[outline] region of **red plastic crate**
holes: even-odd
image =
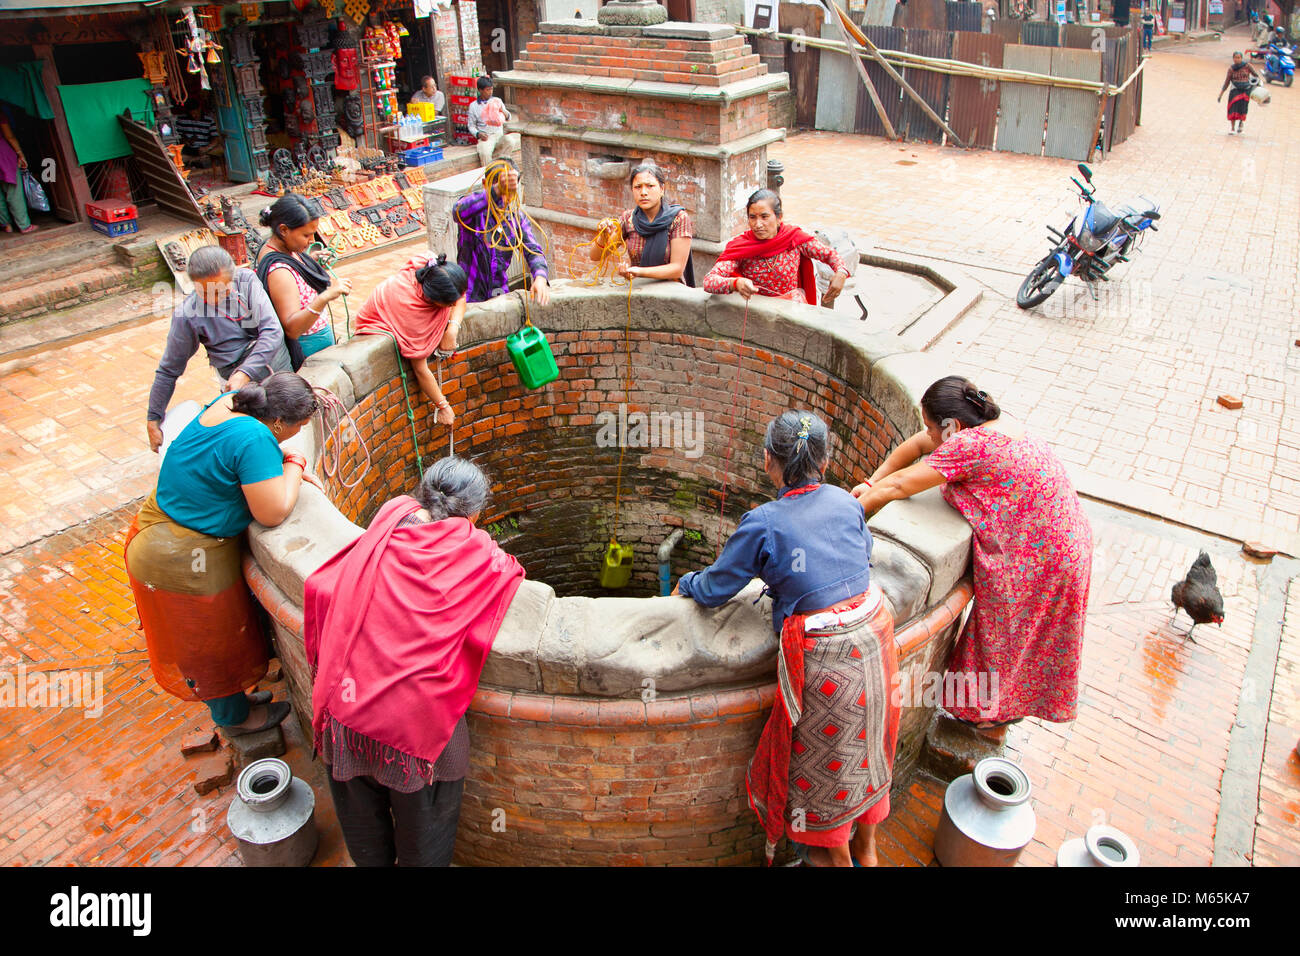
[[[465,95],[453,94],[449,97],[451,102],[455,106],[462,106],[466,107],[470,105],[475,101],[476,97]]]
[[[128,200],[110,197],[103,200],[88,202],[85,207],[88,216],[103,223],[111,223],[136,218],[138,214],[137,207]]]
[[[468,122],[468,113],[452,113],[451,118],[454,124],[466,125]]]
[[[475,88],[477,81],[476,77],[460,75],[448,75],[448,81],[451,86],[470,88]]]

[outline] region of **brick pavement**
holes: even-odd
[[[1300,351],[1296,346],[1296,222],[1300,220],[1300,194],[1288,186],[1300,161],[1300,96],[1275,86],[1271,106],[1253,108],[1243,136],[1228,135],[1224,106],[1214,102],[1236,34],[1220,42],[1188,45],[1178,52],[1157,52],[1146,73],[1142,128],[1093,170],[1101,199],[1116,205],[1142,192],[1159,200],[1166,214],[1136,260],[1116,270],[1096,305],[1082,284],[1072,279],[1039,309],[1024,312],[1013,303],[1020,280],[1047,250],[1045,224],[1060,227],[1074,206],[1070,161],[907,144],[845,134],[803,133],[769,149],[786,167],[786,218],[801,225],[840,225],[879,248],[933,256],[963,264],[987,286],[985,300],[931,349],[957,372],[971,376],[1015,415],[1054,442],[1081,491],[1238,540],[1262,538],[1300,556],[1300,423],[1293,411]],[[1231,413],[1214,402],[1221,392],[1242,396],[1246,407]],[[821,199],[829,182],[841,200],[832,206]]]
[[[144,423],[147,400],[169,323],[165,319],[0,364],[0,480],[7,492],[0,504],[0,554],[118,507],[123,502],[149,495],[156,479],[157,459],[147,446]],[[353,313],[377,283],[421,247],[417,242],[342,266],[340,273],[356,282],[349,300]],[[172,405],[188,399],[206,401],[215,395],[214,377],[200,348],[178,382]],[[342,308],[335,310],[338,333],[344,335],[345,317]]]
[[[208,723],[202,707],[172,699],[153,684],[121,562],[121,543],[131,507],[7,555],[0,571],[0,668],[104,673],[104,715],[89,720],[76,710],[0,709],[0,863],[238,864],[224,818],[233,787],[201,798],[192,791],[193,773],[178,752],[182,735]],[[1092,506],[1096,547],[1078,720],[1067,726],[1028,721],[1008,731],[1008,751],[1030,774],[1040,827],[1021,860],[1026,865],[1050,865],[1061,842],[1103,819],[1133,835],[1149,864],[1206,865],[1213,856],[1219,789],[1254,621],[1259,570],[1226,544],[1211,549],[1227,604],[1224,628],[1200,628],[1197,643],[1184,642],[1185,616],[1172,625],[1167,587],[1186,570],[1201,543],[1167,536],[1156,523],[1107,515]],[[1276,688],[1255,842],[1257,865],[1295,862],[1294,823],[1300,792],[1299,760],[1285,748],[1295,745],[1295,678],[1300,648],[1300,586],[1292,589],[1284,656],[1286,672]],[[911,782],[881,833],[884,862],[903,865],[927,864],[943,786],[922,776]],[[297,727],[288,725],[291,748],[287,760],[316,789],[322,842],[318,865],[346,861],[323,777]]]
[[[123,534],[136,507],[130,506],[6,555],[0,568],[0,669],[15,678],[20,664],[28,673],[85,675],[102,682],[102,713],[84,697],[78,707],[21,707],[0,709],[0,865],[240,865],[236,844],[224,821],[234,786],[199,797],[193,788],[195,766],[180,755],[180,739],[191,730],[212,725],[204,706],[171,698],[154,683],[122,561]],[[296,774],[312,784],[318,796],[316,818],[323,835],[315,863],[334,866],[347,861],[326,785],[299,727],[286,720],[287,759]],[[287,697],[285,686],[270,684],[278,700]]]

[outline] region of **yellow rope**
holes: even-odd
[[[624,405],[630,405],[631,364],[630,341],[631,304],[633,280],[629,278],[626,305],[627,314],[624,343],[626,360],[624,382]],[[621,500],[621,486],[624,458],[626,450],[626,436],[619,435],[620,451],[617,476],[614,521],[611,529],[610,544],[616,543],[616,536],[619,519]],[[619,244],[622,245],[621,230],[619,236]]]
[[[569,278],[582,281],[584,285],[591,286],[599,284],[608,278],[616,283],[629,280],[620,275],[618,271],[620,265],[627,256],[627,249],[622,233],[622,226],[617,218],[608,217],[599,221],[592,239],[577,245],[569,255]],[[598,247],[599,256],[586,271],[580,273],[574,262],[580,251]],[[583,252],[584,257],[590,258],[589,253]]]
[[[462,220],[459,211],[454,212],[457,225],[483,238],[488,247],[494,250],[518,254],[521,258],[524,276],[524,299],[525,325],[532,325],[528,309],[531,275],[527,262],[527,252],[522,235],[522,229],[511,230],[506,227],[512,216],[528,223],[536,235],[541,237],[545,247],[538,250],[550,261],[550,239],[533,218],[524,211],[522,182],[508,197],[500,195],[497,187],[502,177],[511,170],[505,162],[495,161],[488,165],[484,178],[487,205],[483,229],[477,229]]]

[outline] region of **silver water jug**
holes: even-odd
[[[1084,837],[1067,840],[1058,850],[1057,867],[1136,867],[1140,865],[1140,854],[1134,841],[1117,828],[1102,823],[1089,828]]]
[[[314,792],[307,783],[293,776],[289,766],[279,758],[265,758],[249,764],[239,775],[236,785],[236,795],[229,808],[227,822],[238,843],[239,852],[246,866],[255,867],[279,866],[296,867],[309,865],[317,850],[318,834],[314,821]]]
[[[976,764],[973,771],[952,781],[945,792],[942,814],[934,836],[934,853],[940,865],[957,867],[986,866],[1010,867],[1015,865],[1022,850],[1032,839],[1036,826],[1036,816],[1029,802],[1031,789],[1028,777],[1018,765],[1002,757],[986,757]]]

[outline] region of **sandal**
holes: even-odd
[[[246,697],[248,698],[250,705],[256,705],[269,704],[272,700],[273,692],[269,690],[259,690],[252,693],[246,693]]]
[[[275,702],[267,705],[267,716],[265,721],[256,727],[248,728],[240,728],[236,726],[225,726],[220,729],[228,736],[240,736],[262,732],[278,725],[290,714],[290,705],[286,702]]]

